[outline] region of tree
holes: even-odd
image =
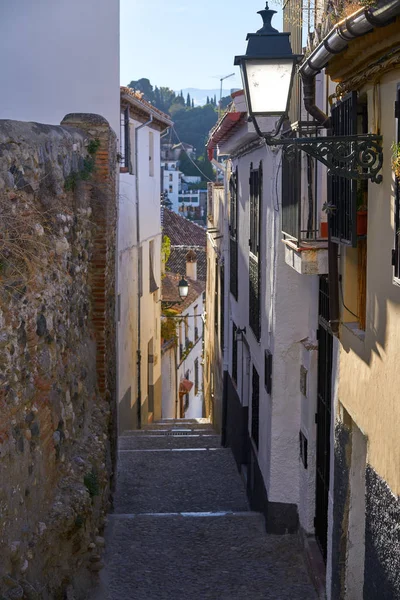
[[[207,96],[206,103],[206,105],[209,105],[210,104],[210,100],[209,96]]]
[[[226,109],[232,101],[232,97],[231,96],[228,96],[221,98],[220,106],[222,111],[223,110]]]
[[[192,98],[191,104],[191,108],[194,108],[194,99]]]
[[[186,106],[189,108],[191,107],[191,100],[190,93],[187,94]]]
[[[214,106],[217,106],[217,102],[216,95],[214,95],[214,104],[213,102]]]
[[[154,94],[153,87],[150,82],[148,78],[142,78],[136,81],[132,80],[128,86],[129,87],[144,94],[144,98],[148,101],[154,103]]]

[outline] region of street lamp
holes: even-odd
[[[258,136],[264,138],[268,146],[281,146],[287,160],[293,159],[299,149],[326,165],[329,173],[356,180],[368,179],[379,184],[382,180],[380,172],[383,162],[382,137],[374,134],[360,134],[348,136],[330,136],[295,138],[278,138],[277,136],[284,120],[287,116],[296,66],[303,56],[292,53],[288,32],[280,33],[271,26],[271,20],[276,11],[270,10],[267,3],[265,9],[258,12],[263,20],[263,27],[258,31],[247,35],[248,44],[246,55],[235,56],[235,64],[240,66],[249,116]],[[263,125],[259,119],[273,116],[280,118],[274,135],[262,132]]]
[[[188,296],[189,286],[188,282],[182,276],[182,278],[179,283],[178,286],[179,295],[182,300],[186,298]]]
[[[253,121],[260,117],[275,116],[284,117],[288,112],[295,69],[302,56],[293,54],[289,39],[290,33],[281,33],[272,27],[271,20],[276,11],[270,10],[267,3],[265,9],[258,12],[263,20],[263,27],[255,33],[247,34],[248,46],[245,55],[235,57],[235,65],[240,66],[242,78],[249,114]]]

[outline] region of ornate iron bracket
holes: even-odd
[[[370,134],[349,136],[336,136],[316,138],[289,138],[273,139],[266,137],[266,145],[277,146],[282,146],[286,159],[290,161],[294,159],[297,151],[300,150],[315,158],[326,166],[329,174],[336,175],[349,179],[362,180],[370,180],[375,183],[381,183],[383,177],[379,173],[383,165],[382,136]]]

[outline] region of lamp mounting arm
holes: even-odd
[[[281,146],[286,159],[290,161],[295,158],[297,151],[302,151],[316,159],[327,167],[329,174],[336,175],[353,180],[370,180],[375,183],[381,183],[382,179],[381,171],[383,162],[382,136],[371,134],[360,134],[348,136],[333,136],[314,138],[295,138],[279,139],[263,135],[267,145],[272,146]]]

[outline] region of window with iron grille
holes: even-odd
[[[250,230],[249,247],[250,251],[249,256],[249,324],[257,340],[260,341],[261,331],[261,317],[260,278],[261,274],[260,269],[259,255],[260,251],[260,232],[261,210],[262,186],[262,164],[261,162],[258,169],[253,169],[253,165],[250,166]]]
[[[230,220],[229,224],[230,238],[230,290],[235,299],[238,300],[238,169],[237,166],[235,172],[231,174],[230,183]]]
[[[237,337],[237,328],[235,324],[236,323],[233,323],[232,332],[232,379],[236,384],[237,382],[237,352],[238,348]]]
[[[394,276],[396,279],[400,279],[400,179],[396,176],[395,189],[396,193],[395,202],[395,246],[393,252],[392,262],[394,269]],[[400,87],[397,92],[397,95],[395,107],[395,116],[397,120],[397,144],[400,144]]]
[[[272,390],[272,353],[268,350],[266,350],[265,353],[264,376],[264,382],[266,390],[268,394],[271,394]]]
[[[357,243],[357,181],[348,179],[338,175],[328,175],[328,191],[329,221],[332,241],[356,247]],[[339,101],[332,109],[332,125],[333,135],[338,136],[349,136],[357,134],[357,92],[352,92]]]
[[[252,405],[251,428],[251,435],[257,449],[258,451],[259,443],[259,375],[256,369],[253,364],[252,379]]]

